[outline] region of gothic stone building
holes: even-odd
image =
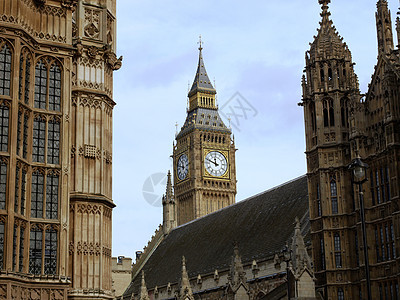
[[[112,299],[111,274],[111,218],[113,209],[111,176],[112,148],[113,72],[121,66],[121,60],[115,57],[116,0],[0,0],[0,253],[0,299]]]
[[[372,299],[399,299],[400,261],[400,213],[399,209],[400,143],[400,51],[394,46],[390,12],[386,0],[378,0],[377,5],[376,20],[378,43],[378,60],[365,98],[360,94],[357,77],[354,72],[352,58],[349,48],[337,32],[330,18],[328,7],[330,0],[318,0],[322,7],[322,19],[318,33],[306,54],[306,65],[303,80],[303,98],[301,104],[304,108],[309,203],[310,207],[311,236],[316,286],[321,295],[326,299],[367,299],[367,289],[365,271],[364,249],[362,239],[359,194],[348,166],[359,155],[369,166],[367,177],[368,181],[363,185],[367,240],[371,281]],[[400,44],[400,21],[397,17],[397,34]]]

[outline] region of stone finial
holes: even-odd
[[[182,271],[181,280],[180,295],[180,299],[190,299],[194,300],[192,290],[190,284],[190,282],[186,268],[186,261],[184,255],[182,258]]]
[[[166,195],[166,201],[171,202],[169,201],[173,202],[174,200],[173,192],[173,188],[171,178],[171,173],[169,169],[168,171],[167,178]]]
[[[147,289],[145,281],[145,277],[143,269],[142,271],[142,275],[140,291],[139,296],[139,300],[149,300],[148,292]]]
[[[307,249],[305,245],[303,236],[300,229],[301,227],[299,219],[296,216],[295,223],[295,232],[293,238],[292,247],[292,251],[293,255],[292,260],[293,270],[295,274],[300,274],[304,269],[308,269],[311,273],[312,270],[311,265],[311,260],[308,254]]]
[[[247,283],[247,278],[246,278],[243,266],[239,252],[238,246],[236,245],[235,244],[234,250],[234,254],[232,258],[231,268],[230,273],[228,277],[228,280],[233,289],[234,290],[235,290],[242,284],[246,285],[247,287],[246,281]]]

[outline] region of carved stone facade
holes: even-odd
[[[231,135],[231,130],[226,127],[218,113],[218,107],[216,101],[216,91],[212,85],[206,71],[202,55],[202,49],[200,45],[199,61],[198,67],[193,85],[188,95],[189,103],[187,118],[176,138],[176,144],[173,149],[174,171],[174,187],[176,206],[176,216],[177,224],[180,225],[195,219],[232,204],[235,202],[236,188],[235,145]]]
[[[400,88],[399,50],[394,48],[390,13],[386,0],[378,0],[376,18],[378,42],[378,60],[372,79],[365,97],[359,92],[358,79],[354,72],[352,59],[350,51],[337,32],[330,18],[328,7],[330,0],[318,0],[322,7],[322,19],[318,33],[306,54],[306,66],[303,78],[303,98],[300,104],[304,107],[311,230],[314,266],[317,290],[326,299],[367,299],[363,237],[361,225],[359,193],[348,165],[358,156],[369,165],[366,176],[368,181],[363,184],[367,240],[371,280],[372,299],[398,299],[400,274],[399,263],[400,239],[399,204],[399,169],[400,114],[398,106]],[[398,18],[397,34],[400,39],[400,23]]]
[[[113,203],[112,198],[112,111],[115,104],[112,98],[113,72],[120,67],[122,58],[117,58],[115,52],[115,25],[116,1],[90,0],[0,0],[0,179],[0,299],[69,299],[112,298],[111,265],[111,228]]]

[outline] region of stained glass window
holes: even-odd
[[[41,274],[42,260],[42,240],[43,234],[42,230],[36,227],[32,228],[31,227],[30,236],[29,260],[29,273],[34,274]]]
[[[44,181],[44,175],[37,171],[32,174],[32,181],[31,202],[31,217],[38,218],[43,218],[43,211]]]
[[[58,217],[58,193],[59,177],[56,175],[47,175],[46,188],[46,218],[49,219],[57,219]]]
[[[19,272],[21,272],[23,271],[23,267],[24,251],[24,237],[25,229],[22,225],[20,228],[20,236],[19,253]]]
[[[35,108],[46,109],[47,84],[47,70],[46,66],[41,59],[36,65],[35,70],[35,87],[34,102],[34,106]]]
[[[52,120],[48,122],[48,140],[47,145],[48,143],[47,154],[47,163],[54,164],[59,164],[59,159],[60,137],[60,125],[57,121],[53,120]]]
[[[1,161],[0,162],[0,209],[6,209],[6,199],[7,181],[7,165],[5,162]]]
[[[0,105],[0,151],[8,152],[8,146],[9,118],[9,109],[6,105],[2,104],[4,105]]]
[[[11,52],[8,46],[4,45],[0,52],[0,95],[10,96],[11,74],[11,63],[12,57]]]
[[[58,111],[60,111],[61,99],[61,71],[59,67],[55,64],[53,64],[50,69],[49,72],[49,110]]]
[[[50,274],[54,275],[57,274],[57,232],[55,229],[51,228],[46,230],[45,235],[45,248],[44,269],[44,273],[46,274]]]
[[[35,162],[40,162],[44,163],[45,153],[46,125],[46,121],[39,118],[34,119],[33,132],[33,139],[32,160]]]
[[[1,219],[0,222],[0,269],[3,269],[4,255],[4,250],[5,232],[5,225],[3,221]]]

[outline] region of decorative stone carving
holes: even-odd
[[[100,34],[100,16],[101,12],[97,10],[93,10],[88,8],[85,8],[85,18],[84,23],[85,21],[84,30],[84,35],[87,37],[94,39],[98,39]]]

